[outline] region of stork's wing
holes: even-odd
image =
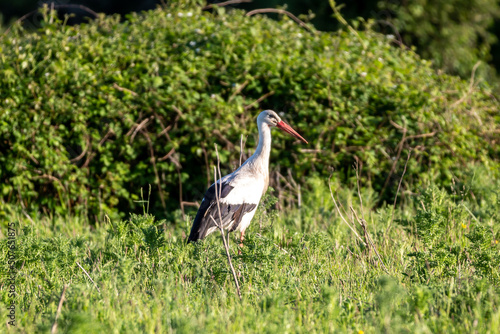
[[[219,221],[215,190],[215,184],[212,184],[206,192],[203,199],[196,216],[187,242],[196,241],[205,237],[209,228],[216,226],[210,216]],[[221,199],[227,197],[233,188],[228,182],[221,183],[220,196]],[[219,202],[221,213],[228,211],[227,205],[223,204]],[[223,218],[223,226],[228,217],[227,214]]]
[[[229,178],[222,179],[219,202],[220,212],[220,219],[215,192],[215,183],[208,189],[203,199],[194,221],[188,240],[188,242],[195,241],[202,239],[216,226],[211,217],[219,223],[222,218],[222,226],[226,228],[231,224],[234,230],[239,224],[245,213],[250,212],[255,209],[259,202],[261,193],[260,193],[257,199],[249,198],[248,193],[254,193],[254,191],[241,182],[246,183],[245,180]],[[255,186],[255,181],[252,185]],[[239,189],[234,189],[236,187]]]

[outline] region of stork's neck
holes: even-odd
[[[271,130],[268,124],[264,123],[258,123],[259,135],[259,140],[257,148],[255,152],[249,159],[254,168],[263,173],[268,174],[269,159],[270,155],[271,147]]]

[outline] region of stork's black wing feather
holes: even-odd
[[[187,242],[196,241],[202,239],[206,236],[208,229],[215,226],[211,216],[218,221],[219,217],[217,206],[215,191],[215,184],[213,184],[207,191],[200,206],[196,216]],[[227,221],[231,219],[231,215],[229,213],[233,210],[237,209],[237,205],[232,205],[223,203],[219,203],[223,225],[224,226],[226,225]],[[225,198],[231,191],[234,188],[228,183],[222,183],[220,192],[221,192],[220,198]]]
[[[243,204],[238,206],[238,208],[234,212],[232,216],[232,219],[234,219],[234,222],[231,227],[229,231],[231,232],[236,230],[241,222],[243,215],[246,213],[253,211],[257,205],[258,204],[243,203]]]

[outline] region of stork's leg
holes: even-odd
[[[243,244],[245,232],[244,230],[242,231],[241,232],[240,238],[240,242],[239,246],[242,247],[243,247]]]

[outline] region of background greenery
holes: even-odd
[[[103,213],[124,215],[143,187],[153,184],[152,212],[162,217],[173,217],[182,202],[199,200],[210,181],[214,159],[213,143],[219,145],[225,173],[238,166],[240,135],[244,136],[247,157],[251,153],[257,139],[255,117],[264,108],[276,109],[312,143],[305,147],[276,132],[271,159],[275,165],[272,186],[278,189],[281,206],[295,199],[297,191],[290,195],[280,191],[287,185],[276,173],[302,178],[315,173],[327,178],[333,166],[340,181],[352,177],[352,165],[357,158],[364,166],[363,179],[379,193],[379,202],[393,198],[399,178],[395,170],[404,161],[408,147],[414,148],[404,179],[403,194],[432,179],[436,184],[448,186],[453,179],[462,180],[467,164],[479,162],[498,172],[498,103],[486,83],[474,80],[466,81],[434,71],[429,63],[411,52],[393,47],[390,38],[375,33],[369,27],[354,34],[342,31],[335,33],[307,32],[289,19],[274,21],[262,16],[249,18],[239,11],[202,12],[200,7],[183,8],[177,5],[172,11],[156,10],[141,15],[133,14],[123,23],[116,17],[100,17],[95,23],[70,27],[49,15],[40,31],[28,32],[15,25],[1,41],[0,124],[0,169],[2,207],[10,203],[24,208],[59,213],[82,213],[92,221],[102,220]]]
[[[421,0],[381,0],[377,1],[357,0],[340,0],[335,3],[342,7],[342,14],[349,22],[360,19],[374,21],[373,30],[396,36],[395,43],[402,43],[408,47],[413,47],[423,57],[432,61],[435,67],[466,78],[470,77],[475,64],[481,62],[481,66],[475,70],[475,76],[487,80],[498,88],[498,79],[497,72],[500,67],[500,45],[496,39],[500,32],[499,0],[437,0],[433,1]],[[320,31],[337,31],[341,26],[337,20],[333,19],[333,12],[328,0],[254,0],[249,3],[232,4],[225,8],[239,8],[247,11],[262,8],[283,8],[311,23]],[[46,3],[53,3],[61,13],[70,13],[74,15],[67,21],[72,24],[88,21],[88,18],[94,18],[94,12],[115,13],[123,15],[135,11],[150,10],[164,3],[160,0],[142,0],[138,1],[122,0],[54,0]],[[10,25],[12,21],[41,6],[44,3],[36,0],[22,0],[18,1],[0,0],[0,17],[3,16],[4,25]],[[41,15],[33,14],[24,21],[26,26],[36,27],[42,19]],[[279,19],[278,15],[270,13],[270,17]],[[215,0],[207,3],[217,3],[222,1]],[[88,9],[79,6],[85,5]]]
[[[101,16],[92,23],[74,26],[45,9],[41,28],[35,31],[15,25],[0,39],[0,163],[1,277],[7,273],[6,221],[17,223],[17,324],[11,331],[46,332],[57,322],[60,332],[264,332],[496,332],[500,324],[499,297],[499,125],[498,102],[489,82],[475,76],[462,79],[435,69],[432,63],[394,42],[397,37],[378,34],[375,22],[353,22],[334,33],[302,28],[286,17],[245,16],[243,11],[216,9],[202,12],[200,4],[183,2],[140,14],[130,14],[125,21],[117,16]],[[239,166],[241,134],[245,143],[242,155],[249,157],[257,140],[255,118],[266,107],[278,111],[312,143],[307,146],[275,131],[271,161],[273,189],[259,209],[242,250],[230,237],[230,249],[242,289],[243,301],[237,298],[218,235],[212,235],[200,244],[184,244],[196,208],[184,202],[199,201],[210,180],[218,144],[224,174]],[[328,178],[333,171],[332,189],[342,206],[336,211],[328,187]],[[0,297],[4,305],[9,302],[7,285],[2,281]],[[366,233],[356,221],[350,207],[368,223]],[[60,315],[56,316],[63,286],[67,285]],[[340,212],[360,235],[358,239],[341,219]],[[359,161],[359,180],[352,166]]]

